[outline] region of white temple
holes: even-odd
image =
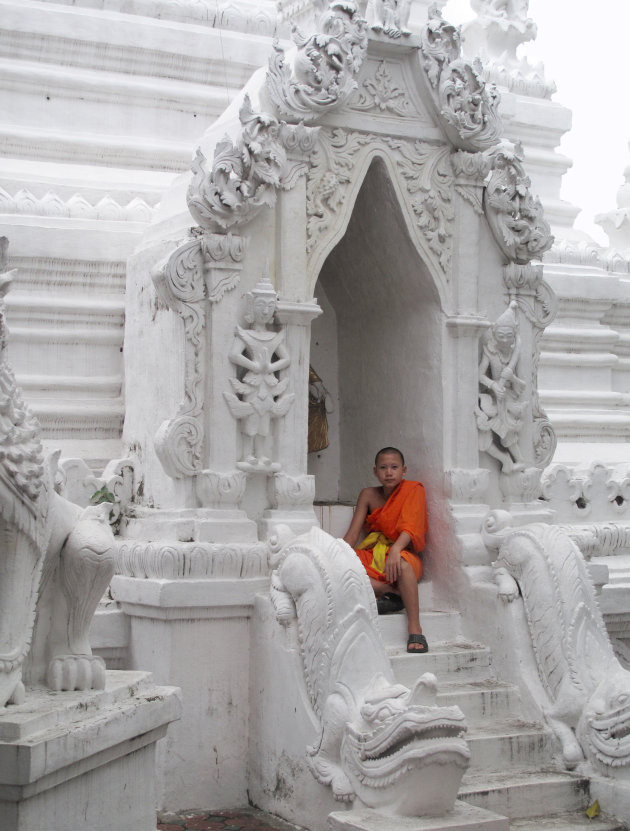
[[[186,0],[0,0],[5,104],[0,179],[2,405],[0,427],[0,828],[10,831],[107,831],[115,809],[118,831],[153,831],[156,809],[259,807],[312,831],[577,828],[611,831],[630,826],[630,462],[630,254],[628,181],[619,192],[617,209],[598,219],[611,241],[606,250],[572,228],[578,209],[560,199],[560,184],[570,162],[557,150],[571,113],[554,99],[554,83],[516,51],[536,34],[525,0],[471,0],[477,17],[461,31],[442,16],[443,0],[261,2]],[[343,541],[357,494],[370,481],[374,452],[387,444],[405,450],[410,478],[423,481],[428,494],[429,534],[419,595],[428,655],[406,654],[404,613],[379,618],[365,574]]]

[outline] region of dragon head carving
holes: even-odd
[[[429,672],[419,678],[412,690],[397,683],[378,629],[374,596],[367,575],[355,553],[347,544],[314,527],[307,534],[291,539],[279,529],[277,548],[272,554],[271,597],[279,624],[296,626],[305,684],[312,710],[321,724],[318,739],[307,751],[308,766],[319,783],[330,786],[336,799],[349,802],[356,799],[368,807],[401,815],[443,814],[452,808],[470,753],[464,738],[466,723],[460,708],[436,706],[437,681]]]

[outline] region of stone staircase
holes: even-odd
[[[461,635],[461,621],[458,612],[421,611],[421,620],[430,648],[427,655],[414,655],[406,653],[406,618],[404,613],[379,617],[379,624],[398,681],[410,687],[423,672],[433,672],[438,680],[438,703],[458,705],[467,717],[471,763],[460,788],[459,801],[483,810],[467,826],[464,822],[454,827],[473,828],[477,831],[529,831],[535,829],[577,829],[588,826],[591,831],[624,831],[626,824],[603,814],[592,820],[584,812],[591,802],[589,779],[564,770],[559,760],[553,736],[543,724],[530,722],[523,718],[519,692],[516,686],[496,678],[492,665],[492,653],[487,646],[471,642]],[[435,609],[431,596],[431,586],[428,582],[420,587],[421,609]],[[433,821],[429,828],[452,828],[452,823],[441,825]]]

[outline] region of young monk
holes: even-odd
[[[403,479],[407,470],[402,452],[392,447],[386,447],[377,452],[373,472],[380,483],[380,487],[368,487],[361,490],[349,529],[343,539],[354,548],[366,569],[376,596],[379,614],[399,611],[404,607],[407,613],[408,625],[407,651],[413,653],[428,653],[428,645],[420,624],[419,616],[418,583],[422,575],[422,561],[418,553],[424,549],[427,526],[426,506],[424,488],[421,483]],[[356,546],[365,529],[371,532]]]

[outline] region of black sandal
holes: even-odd
[[[377,598],[377,608],[378,614],[389,614],[399,612],[404,608],[404,604],[400,595],[392,592],[387,592]]]
[[[426,654],[429,650],[427,640],[423,634],[410,634],[407,643],[407,653]],[[409,648],[413,644],[417,644],[422,648]]]

